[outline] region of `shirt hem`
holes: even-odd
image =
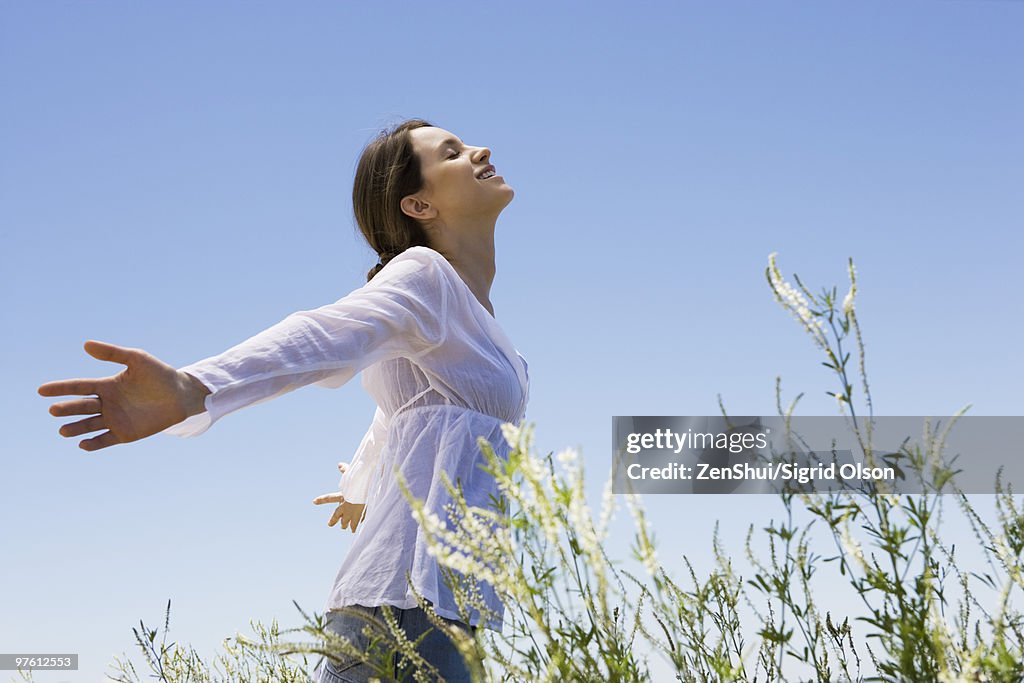
[[[401,609],[408,609],[417,608],[419,604],[414,597],[401,598],[365,597],[343,597],[333,600],[325,606],[325,612],[336,611],[354,605],[360,605],[366,607],[374,607],[386,605]],[[470,625],[501,632],[503,628],[503,617],[484,623],[478,614],[476,619],[470,618]],[[456,611],[433,605],[433,610],[440,616],[451,620],[462,621],[462,616]]]

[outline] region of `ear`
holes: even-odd
[[[422,220],[428,220],[436,216],[436,210],[427,202],[416,195],[408,195],[401,200],[400,205],[401,210],[407,215],[415,219]]]

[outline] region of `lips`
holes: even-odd
[[[493,165],[489,165],[480,170],[480,172],[475,177],[480,180],[482,175],[489,171],[496,173],[496,169]]]

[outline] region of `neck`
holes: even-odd
[[[461,239],[449,233],[444,240],[439,240],[434,249],[445,256],[484,308],[494,315],[493,308],[490,303],[489,294],[496,272],[493,230],[488,232],[486,237],[475,236]]]

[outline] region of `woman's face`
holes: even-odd
[[[402,200],[402,206],[406,213],[417,218],[453,227],[464,225],[471,227],[481,221],[489,222],[492,227],[501,211],[514,198],[514,191],[497,173],[489,178],[480,177],[490,166],[490,150],[484,147],[467,146],[453,133],[439,127],[422,127],[410,131],[413,147],[420,161],[424,184],[423,190]]]

